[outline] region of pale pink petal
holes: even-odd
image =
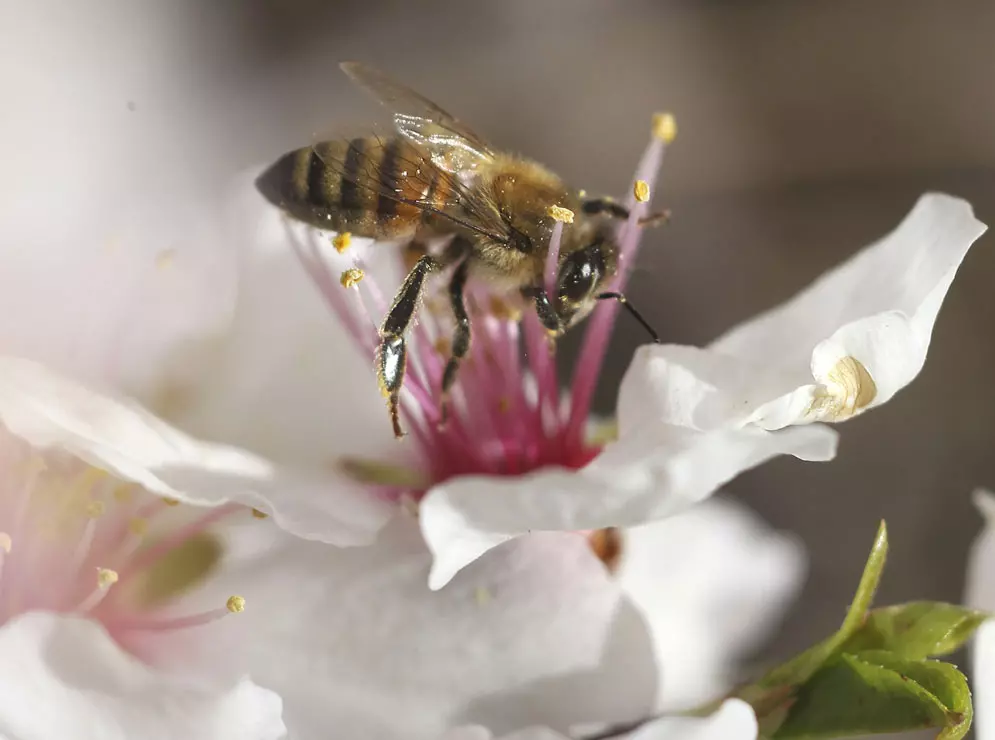
[[[135,738],[150,740],[269,740],[285,736],[285,730],[281,715],[281,698],[245,679],[225,689],[209,688],[152,670],[122,650],[98,624],[84,619],[31,612],[0,627],[0,734],[25,740]]]
[[[0,356],[0,421],[11,431],[35,446],[60,448],[96,466],[136,482],[155,493],[202,505],[218,505],[232,500],[271,513],[281,525],[297,534],[338,544],[364,544],[370,541],[391,511],[362,488],[334,471],[318,473],[280,467],[240,449],[201,442],[174,428],[131,401],[92,390],[32,362],[18,358]]]
[[[476,723],[501,733],[536,724],[563,729],[577,723],[632,720],[650,713],[656,693],[656,668],[646,627],[582,536],[564,533],[535,535],[506,545],[464,571],[441,593],[424,588],[431,561],[413,520],[401,516],[385,528],[376,544],[366,548],[336,549],[286,536],[269,526],[273,549],[238,544],[245,531],[233,530],[229,544],[245,553],[245,564],[220,575],[233,591],[246,596],[246,612],[210,627],[218,639],[208,639],[223,656],[239,656],[246,673],[284,698],[284,719],[293,737],[320,737],[332,726],[341,737],[436,739],[451,727]],[[268,527],[264,521],[246,527]]]
[[[6,110],[18,112],[0,119],[0,156],[5,174],[0,187],[0,343],[3,353],[27,356],[90,382],[100,380],[149,399],[161,392],[164,375],[188,366],[196,349],[227,322],[234,296],[234,251],[217,230],[213,216],[221,205],[211,190],[220,164],[217,145],[208,147],[210,116],[205,114],[207,79],[195,61],[196,34],[190,33],[195,17],[180,4],[118,0],[95,4],[39,0],[4,15],[4,43],[0,45],[0,82]]]

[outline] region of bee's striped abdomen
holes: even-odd
[[[451,191],[436,169],[407,141],[399,137],[387,139],[369,138],[324,142],[286,154],[258,178],[257,187],[266,198],[300,220],[325,229],[351,232],[358,236],[377,238],[396,238],[412,235],[427,220],[424,209],[405,201],[428,201],[440,208]]]

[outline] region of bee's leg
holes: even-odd
[[[441,388],[442,392],[441,413],[443,423],[446,419],[449,393],[456,378],[460,363],[469,352],[471,340],[470,319],[465,306],[464,291],[469,272],[469,259],[463,259],[456,268],[450,281],[448,290],[455,321],[455,326],[452,342],[451,355],[447,363],[443,374]]]
[[[598,215],[605,214],[613,218],[626,221],[630,215],[629,209],[608,197],[594,199],[585,200],[582,206],[582,211],[589,215]],[[669,210],[655,212],[639,219],[638,224],[642,226],[655,226],[668,222],[671,215]]]
[[[376,368],[381,391],[387,401],[395,437],[400,438],[404,436],[399,419],[399,396],[405,374],[407,349],[404,335],[418,306],[427,276],[442,266],[435,258],[427,254],[419,258],[405,278],[394,298],[390,309],[379,330],[380,341],[376,357]]]

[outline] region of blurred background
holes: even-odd
[[[215,0],[209,4],[185,0],[184,13],[169,15],[175,45],[153,48],[148,75],[134,78],[137,91],[156,75],[184,80],[184,94],[161,110],[136,92],[126,106],[133,115],[162,115],[165,126],[199,126],[187,155],[213,164],[198,177],[220,179],[310,141],[313,132],[368,119],[375,109],[338,72],[337,61],[355,58],[381,67],[452,110],[499,146],[537,158],[589,192],[624,193],[646,140],[651,112],[673,110],[681,131],[667,158],[656,202],[673,209],[673,224],[648,234],[630,293],[667,341],[704,344],[735,323],[790,296],[827,268],[894,227],[923,190],[943,190],[970,199],[983,222],[995,220],[995,47],[995,5],[983,0],[845,0],[814,2],[519,0],[487,4],[349,0]],[[810,551],[811,571],[799,604],[762,658],[786,657],[834,629],[842,617],[880,517],[889,522],[892,550],[879,600],[961,599],[968,548],[982,523],[968,496],[975,486],[995,485],[995,358],[992,236],[985,236],[970,254],[941,311],[925,372],[886,407],[844,425],[839,459],[826,466],[779,460],[739,478],[729,488],[776,527],[796,533]],[[641,335],[633,322],[621,321],[599,402],[604,411]],[[140,44],[153,22],[124,4],[106,13]]]

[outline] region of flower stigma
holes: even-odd
[[[449,396],[447,418],[442,418],[442,378],[453,344],[455,323],[443,276],[439,284],[431,283],[407,339],[407,371],[400,397],[401,416],[410,433],[404,443],[409,456],[401,466],[392,461],[339,458],[334,462],[340,471],[396,504],[419,501],[429,489],[454,477],[471,475],[518,476],[546,467],[583,468],[611,438],[591,431],[609,429],[592,418],[592,400],[619,308],[616,302],[601,301],[575,331],[584,332],[580,352],[569,382],[562,382],[557,371],[554,345],[532,307],[521,302],[515,294],[504,295],[489,286],[469,283],[465,296],[471,327],[471,347]],[[288,227],[292,244],[302,264],[355,345],[372,364],[377,351],[380,319],[387,314],[394,285],[384,285],[384,275],[352,251],[352,266],[344,271],[340,258],[323,248],[329,242],[308,229],[298,232]],[[653,118],[653,136],[639,164],[625,205],[629,217],[616,221],[617,273],[608,290],[623,291],[637,254],[651,192],[668,144],[674,140],[676,125],[672,116],[659,114]],[[549,292],[554,286],[563,226],[574,221],[574,211],[552,204],[546,212],[555,221],[543,270],[543,282]],[[621,552],[621,533],[615,531],[585,532],[598,556],[611,568]],[[355,270],[363,280],[345,277]],[[405,269],[403,253],[396,266]]]

